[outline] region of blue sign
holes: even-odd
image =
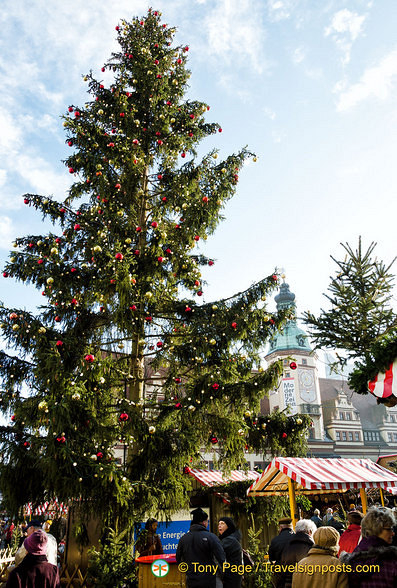
[[[158,522],[156,533],[159,535],[163,548],[164,554],[175,554],[179,540],[189,530],[191,522],[190,520],[185,520],[183,521]],[[140,523],[140,529],[145,529],[145,523]]]

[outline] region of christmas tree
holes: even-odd
[[[331,305],[329,310],[322,310],[318,318],[308,311],[304,315],[304,320],[310,329],[310,335],[317,348],[328,348],[341,350],[333,367],[337,369],[339,365],[344,366],[350,360],[355,360],[355,368],[349,376],[349,385],[358,393],[368,393],[368,382],[374,378],[378,372],[383,372],[397,356],[397,316],[392,307],[394,276],[390,270],[394,262],[386,264],[373,255],[377,243],[372,242],[367,249],[363,250],[360,237],[358,246],[355,250],[347,243],[342,245],[346,254],[343,260],[332,258],[338,267],[336,275],[331,280],[326,297]]]
[[[190,74],[186,66],[189,46],[173,46],[174,29],[163,23],[159,12],[150,10],[145,17],[116,27],[120,48],[101,69],[112,72],[112,83],[106,84],[91,73],[85,77],[91,99],[83,106],[71,105],[63,120],[70,154],[64,163],[75,180],[63,204],[46,196],[26,194],[23,201],[53,222],[54,233],[20,237],[3,274],[41,289],[45,301],[37,314],[10,308],[1,308],[2,330],[9,349],[1,354],[2,408],[13,421],[1,429],[0,489],[9,508],[54,497],[64,501],[74,499],[83,510],[122,515],[132,518],[151,512],[169,512],[186,504],[190,467],[203,464],[201,450],[216,450],[220,466],[227,468],[243,465],[245,449],[292,454],[303,454],[309,417],[284,415],[258,416],[260,398],[276,384],[282,369],[277,362],[265,371],[261,368],[259,350],[287,318],[286,313],[268,313],[264,300],[277,286],[279,277],[276,272],[235,296],[208,304],[203,303],[202,268],[215,262],[199,252],[199,244],[214,232],[226,202],[234,194],[242,166],[253,155],[246,148],[220,162],[216,149],[199,159],[195,149],[202,139],[221,132],[220,125],[206,122],[207,104],[184,99]]]

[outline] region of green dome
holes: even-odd
[[[311,352],[312,350],[308,342],[307,334],[297,326],[295,317],[294,319],[289,320],[281,333],[277,333],[270,342],[269,349],[267,355],[279,351],[297,350]],[[290,292],[289,285],[283,282],[280,287],[280,293],[275,298],[277,305],[277,310],[289,308],[293,309],[295,315],[296,309],[295,298],[295,294]]]

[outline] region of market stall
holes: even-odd
[[[360,491],[363,511],[365,513],[367,509],[366,488],[379,488],[382,504],[384,504],[383,491],[389,488],[397,488],[397,475],[385,468],[367,459],[287,458],[274,458],[262,475],[253,483],[247,491],[247,496],[289,495],[291,515],[294,527],[299,518],[296,503],[296,492],[308,495],[315,494],[330,494],[341,493],[354,489]]]

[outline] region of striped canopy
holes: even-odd
[[[320,494],[342,492],[349,489],[370,488],[375,487],[382,488],[386,490],[390,487],[397,487],[397,475],[368,459],[284,458],[280,458],[274,458],[262,475],[251,485],[247,492],[248,496],[282,495],[288,493],[288,478],[296,483],[296,490],[305,494]]]
[[[223,484],[227,484],[231,482],[235,482],[252,480],[256,480],[260,475],[258,472],[251,470],[245,471],[237,470],[233,470],[226,476],[223,472],[215,470],[210,470],[190,469],[188,473],[192,476],[201,484],[208,487],[218,486]]]
[[[392,395],[397,396],[397,359],[392,363],[390,364],[387,370],[383,374],[382,372],[378,373],[374,380],[370,381],[368,384],[368,388],[371,393],[375,396],[379,398],[387,398]]]

